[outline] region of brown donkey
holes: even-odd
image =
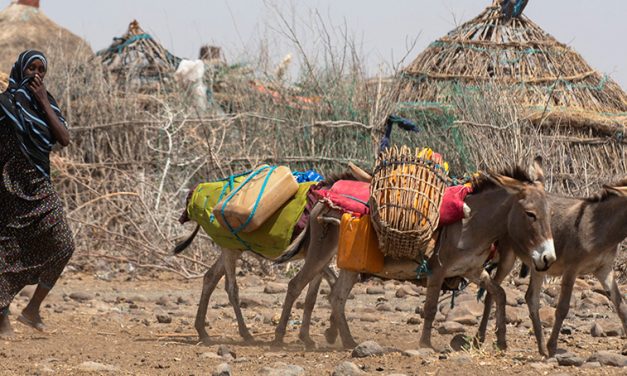
[[[204,276],[201,295],[195,319],[195,328],[199,336],[199,340],[207,345],[211,342],[205,327],[205,323],[209,300],[212,294],[222,277],[226,277],[225,289],[237,320],[239,334],[247,342],[252,342],[253,338],[245,323],[239,302],[239,290],[236,279],[236,262],[242,255],[244,251],[221,248],[220,255]],[[326,279],[330,286],[334,284],[336,277],[334,272],[328,267],[326,262],[317,275],[307,281],[305,285],[310,284],[304,306],[305,318],[309,317],[314,307],[322,278]],[[320,236],[310,236],[310,227],[308,223],[304,230],[292,242],[284,252],[292,257],[306,252],[308,248],[319,246]],[[324,187],[331,187],[336,180],[353,180],[359,177],[355,175],[360,171],[353,170],[342,174],[333,175],[320,184]],[[201,225],[197,225],[195,229],[190,236],[176,245],[173,251],[174,254],[179,254],[189,246],[199,231]],[[314,217],[321,207],[317,205],[311,210],[310,219]],[[183,223],[189,220],[185,209],[179,221]],[[308,332],[308,326],[303,324],[303,332]],[[305,337],[304,341],[308,343]]]
[[[615,306],[625,332],[627,335],[627,305],[624,301],[614,277],[613,267],[619,243],[627,237],[627,178],[620,182],[604,188],[599,194],[588,198],[572,198],[549,194],[548,198],[551,206],[551,224],[557,260],[546,272],[532,271],[526,298],[539,350],[542,355],[554,356],[557,349],[557,342],[563,321],[567,315],[574,284],[578,275],[593,274],[600,282]],[[560,294],[555,315],[555,320],[548,343],[544,346],[544,335],[539,316],[539,295],[545,275],[562,277]],[[501,257],[495,279],[500,284],[511,270],[515,261],[514,252],[506,245],[499,245]],[[478,334],[478,340],[483,342],[493,298],[488,294],[485,301],[485,308]],[[523,263],[529,264],[530,260],[522,256]]]
[[[429,261],[430,273],[427,284],[427,296],[425,304],[425,319],[420,344],[425,347],[431,347],[431,331],[436,312],[439,293],[444,279],[448,277],[463,276],[483,286],[497,296],[498,304],[497,324],[498,346],[506,348],[505,331],[505,293],[499,285],[492,282],[487,272],[483,271],[482,265],[488,257],[487,246],[502,237],[509,236],[517,240],[517,245],[531,254],[537,270],[546,270],[555,259],[549,222],[549,211],[543,186],[541,166],[537,162],[532,169],[532,178],[517,167],[505,175],[484,175],[473,182],[474,193],[466,198],[466,202],[472,213],[469,219],[443,228],[434,256]],[[338,231],[336,226],[329,226],[335,228],[332,232],[334,239],[325,242],[325,247],[309,247],[301,273],[308,276],[300,279],[298,284],[290,283],[281,319],[277,328],[275,340],[281,342],[293,303],[308,279],[316,276],[336,252]],[[356,343],[350,333],[344,311],[346,301],[352,287],[357,280],[358,273],[342,270],[330,296],[332,308],[331,326],[327,332],[327,339],[332,343],[339,329],[344,347],[353,347]],[[416,279],[416,264],[408,260],[404,264],[409,272],[402,276],[398,271],[404,267],[396,263],[394,275],[385,272],[378,274],[384,278]],[[311,220],[310,233],[321,233],[315,227],[320,226],[319,221]],[[308,337],[301,332],[301,338]]]

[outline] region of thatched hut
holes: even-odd
[[[551,159],[556,188],[571,191],[580,191],[589,186],[589,180],[610,178],[626,173],[625,150],[626,141],[624,135],[627,124],[627,94],[611,78],[594,70],[576,51],[555,39],[522,13],[513,17],[506,15],[500,1],[496,0],[475,18],[461,25],[428,46],[402,73],[401,102],[415,108],[434,109],[440,111],[444,108],[454,108],[458,99],[489,86],[512,97],[521,109],[519,116],[534,126],[533,131],[542,135],[542,152]],[[457,122],[463,126],[463,114],[456,113]],[[586,179],[579,176],[585,173]]]
[[[78,54],[92,54],[91,48],[86,41],[57,24],[45,15],[39,8],[39,0],[13,0],[7,7],[0,12],[0,52],[0,72],[8,73],[19,53],[26,49],[39,49],[46,53],[53,49],[57,57],[61,53],[73,58]]]
[[[161,90],[161,84],[172,80],[177,67],[181,59],[173,55],[149,34],[142,29],[137,21],[133,20],[129,25],[127,32],[123,36],[113,38],[113,43],[107,48],[96,53],[112,76],[118,84],[125,85],[129,84],[134,87],[140,88],[145,91]]]

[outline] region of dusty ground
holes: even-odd
[[[273,373],[263,367],[281,368],[281,363],[303,367],[305,375],[330,375],[338,364],[349,360],[371,375],[473,375],[534,374],[538,375],[569,374],[614,375],[627,373],[626,369],[588,364],[578,367],[561,367],[554,361],[545,361],[538,354],[521,299],[525,286],[509,286],[508,300],[510,305],[508,332],[509,350],[501,354],[493,348],[493,333],[482,350],[427,354],[410,357],[399,351],[366,358],[351,358],[351,351],[325,344],[323,334],[329,312],[327,300],[321,296],[315,311],[312,331],[319,348],[314,351],[306,351],[296,338],[301,311],[295,308],[284,348],[272,348],[270,344],[284,294],[263,292],[268,283],[281,290],[287,281],[270,281],[251,275],[239,277],[241,296],[246,305],[244,312],[250,327],[258,342],[246,347],[239,338],[233,314],[221,282],[212,299],[207,319],[208,331],[216,341],[214,346],[197,345],[193,322],[202,280],[187,281],[164,273],[151,279],[118,275],[108,281],[86,274],[65,274],[53,291],[43,316],[50,329],[47,333],[39,333],[15,321],[15,315],[26,305],[27,296],[18,297],[11,308],[16,337],[0,342],[0,375],[43,374],[78,374],[211,375],[221,363],[229,363],[233,375],[290,375],[288,371]],[[352,299],[347,304],[353,332],[358,342],[369,340],[401,350],[415,350],[421,326],[414,308],[423,302],[419,291],[405,284],[375,281],[357,285]],[[620,355],[626,340],[618,336],[592,337],[589,330],[596,321],[606,329],[619,326],[619,321],[603,295],[594,292],[595,283],[578,281],[578,287],[567,325],[572,333],[561,336],[560,347],[584,359],[596,351],[608,350]],[[456,302],[456,306],[473,311],[475,290],[470,287]],[[441,335],[435,330],[434,345],[445,350],[453,334]],[[225,359],[216,354],[221,343],[235,353],[237,359]],[[546,290],[543,301],[550,303],[556,290],[554,286]],[[442,312],[452,318],[449,301],[441,304]],[[158,323],[157,314],[171,318],[171,323]],[[471,322],[463,327],[470,335],[477,329]],[[414,325],[406,323],[413,317]]]

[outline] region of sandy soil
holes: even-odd
[[[288,280],[270,281],[254,275],[239,277],[240,294],[245,304],[244,315],[258,343],[245,346],[238,335],[234,316],[221,282],[212,298],[207,319],[208,331],[216,343],[208,346],[198,344],[193,323],[202,280],[187,281],[165,273],[150,278],[119,275],[107,281],[85,274],[66,274],[52,292],[43,314],[49,330],[43,334],[16,322],[16,315],[26,305],[28,290],[17,297],[11,308],[11,317],[16,334],[14,338],[0,341],[0,375],[60,374],[211,375],[221,363],[228,363],[233,375],[288,374],[290,372],[272,373],[267,367],[276,369],[288,364],[303,367],[305,375],[331,375],[336,366],[345,361],[352,362],[368,374],[377,375],[484,375],[523,374],[542,375],[573,374],[610,375],[627,374],[626,369],[590,364],[578,367],[562,367],[554,360],[545,361],[538,353],[521,298],[525,287],[510,286],[509,300],[516,314],[521,314],[520,323],[508,325],[509,350],[504,353],[494,350],[492,332],[483,349],[408,356],[401,351],[416,349],[421,326],[414,309],[423,302],[421,295],[400,297],[399,289],[416,292],[406,284],[371,281],[356,286],[353,299],[347,304],[350,323],[357,341],[376,340],[381,346],[399,349],[380,356],[352,359],[350,350],[325,343],[323,335],[329,313],[329,306],[324,296],[320,297],[315,311],[312,332],[319,348],[307,352],[297,338],[301,309],[294,309],[286,338],[287,345],[281,348],[270,347],[284,294],[263,292],[268,283],[281,290]],[[607,350],[620,354],[626,341],[618,336],[592,338],[589,331],[595,321],[606,327],[619,326],[619,320],[603,295],[592,292],[593,283],[579,285],[571,314],[565,323],[573,332],[561,336],[560,347],[584,359],[596,351]],[[447,348],[453,334],[442,335],[434,330],[434,345],[442,350]],[[234,360],[217,355],[219,345],[225,345],[236,355]],[[475,290],[471,287],[456,300],[461,305],[472,300]],[[474,334],[477,325],[464,325],[466,334]],[[550,286],[545,297],[549,304],[556,286]],[[450,310],[450,300],[442,302],[442,313]],[[157,315],[172,319],[170,323],[158,323]],[[582,309],[586,313],[574,315]],[[411,317],[415,324],[407,323]]]

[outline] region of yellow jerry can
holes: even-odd
[[[376,233],[370,221],[370,216],[363,216],[360,218],[356,218],[346,212],[341,218],[340,229],[340,237],[338,247],[337,266],[341,269],[364,273],[376,273],[382,271],[384,266],[384,256],[379,248],[379,244]]]
[[[246,179],[241,186],[236,187],[234,192],[225,196],[215,207],[213,211],[214,216],[223,227],[228,229],[230,225],[237,232],[251,232],[256,230],[284,204],[293,197],[300,187],[287,166],[272,167],[264,165],[252,172],[250,179]]]

